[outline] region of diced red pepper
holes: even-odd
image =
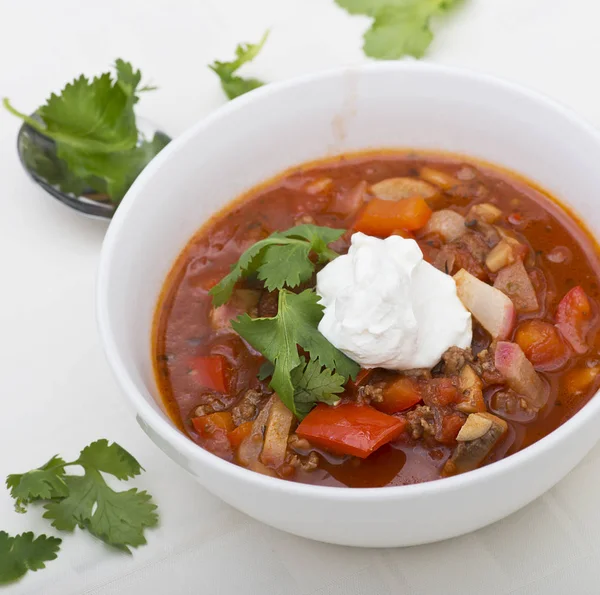
[[[357,220],[353,226],[355,230],[371,235],[385,237],[390,235],[399,230],[413,231],[422,228],[431,217],[432,211],[424,199],[420,198],[409,198],[398,201],[385,200],[376,198],[370,201],[359,215]]]
[[[451,414],[443,417],[442,422],[441,434],[438,439],[441,443],[449,445],[454,444],[457,436],[461,428],[465,421],[466,420],[457,413]]]
[[[244,439],[251,433],[253,422],[249,421],[242,424],[233,430],[229,432],[228,437],[231,445],[234,449],[238,448]]]
[[[221,355],[215,355],[213,356],[198,356],[194,357],[189,360],[190,373],[198,384],[204,387],[223,393],[227,393],[226,371],[227,363],[225,357]]]
[[[312,410],[300,424],[296,431],[298,435],[307,439],[312,443],[339,454],[346,454],[364,458],[386,443],[397,438],[403,431],[406,424],[405,420],[385,414],[369,406],[352,404],[342,404],[336,407],[320,404]]]
[[[234,430],[233,420],[230,412],[217,412],[208,415],[192,418],[192,423],[201,440],[202,444],[206,449],[223,458],[231,459],[232,454],[229,437],[229,433]]]
[[[375,370],[374,368],[369,369],[361,368],[358,373],[355,380],[350,379],[347,383],[347,388],[356,390],[360,386],[365,383]]]
[[[434,399],[437,405],[442,406],[446,406],[459,401],[460,394],[458,389],[451,378],[440,378],[429,381],[431,385],[435,387],[436,390]]]
[[[589,350],[586,341],[587,334],[591,326],[593,314],[590,302],[585,292],[581,286],[576,286],[569,291],[563,298],[558,305],[556,312],[556,326],[570,345],[577,353],[582,354]]]
[[[422,400],[418,383],[414,378],[406,377],[401,377],[386,385],[383,391],[383,401],[375,404],[378,409],[386,413],[390,414],[404,411],[414,406]]]
[[[555,326],[548,322],[536,319],[530,319],[521,323],[517,329],[515,336],[515,341],[521,348],[529,360],[537,369],[546,370],[553,370],[565,363],[569,356],[569,351]]]

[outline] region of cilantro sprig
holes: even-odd
[[[236,59],[228,62],[215,61],[208,67],[212,70],[219,76],[223,90],[229,99],[233,99],[241,95],[264,85],[264,82],[255,78],[244,78],[235,74],[243,65],[253,60],[261,50],[265,43],[270,31],[266,31],[260,41],[256,44],[242,43],[237,46],[235,51]]]
[[[431,19],[446,12],[462,1],[460,0],[335,0],[338,5],[352,14],[366,15],[374,18],[371,28],[364,34],[364,44],[363,48],[366,55],[378,59],[397,59],[403,56],[408,55],[418,58],[422,57],[433,39],[433,34],[430,27]]]
[[[11,537],[4,531],[0,531],[0,585],[11,583],[22,577],[29,570],[35,571],[45,568],[45,562],[56,559],[62,539],[41,535],[35,538],[33,533],[29,532]]]
[[[228,301],[236,284],[242,279],[254,275],[270,291],[279,290],[277,315],[270,318],[252,318],[245,313],[232,322],[233,329],[269,361],[260,368],[259,377],[263,380],[271,376],[270,384],[287,407],[299,418],[304,417],[317,402],[333,403],[337,402],[347,380],[358,372],[359,366],[325,339],[317,329],[324,312],[316,291],[308,289],[300,293],[295,293],[285,288],[295,288],[312,278],[318,264],[328,263],[339,255],[327,245],[341,237],[345,230],[305,224],[273,234],[249,247],[233,266],[231,272],[211,289],[214,307],[220,306]],[[308,360],[299,352],[298,346],[309,356]]]
[[[315,264],[310,255],[315,254],[317,263],[323,264],[334,259],[338,254],[327,246],[328,244],[338,239],[346,230],[303,224],[281,232],[276,232],[250,246],[241,256],[228,275],[210,290],[215,306],[222,305],[228,301],[236,283],[240,280],[254,274],[265,283],[265,287],[270,291],[286,286],[293,288],[310,279],[315,270]]]
[[[158,524],[157,508],[148,493],[134,488],[126,491],[115,491],[107,483],[102,474],[108,474],[122,481],[135,477],[141,473],[142,467],[136,459],[119,445],[103,439],[94,442],[82,450],[78,458],[70,463],[56,455],[40,467],[22,474],[8,475],[6,485],[15,501],[15,507],[18,512],[25,512],[29,504],[43,500],[46,511],[43,516],[57,529],[71,532],[77,527],[88,530],[91,534],[117,549],[130,553],[129,547],[135,547],[147,543],[143,531]],[[67,474],[67,467],[78,466],[84,470],[83,475]]]
[[[28,163],[42,162],[47,177],[56,182],[62,191],[79,194],[85,190],[108,196],[117,205],[136,177],[148,163],[170,140],[163,134],[157,133],[150,140],[141,136],[137,127],[134,106],[138,102],[140,93],[156,89],[151,86],[140,86],[142,77],[140,70],[135,70],[129,62],[118,59],[115,64],[116,77],[107,72],[91,80],[82,75],[64,87],[59,94],[51,94],[46,103],[37,109],[35,117],[29,116],[15,109],[6,97],[3,102],[6,109],[21,119],[37,132],[54,141],[56,157],[65,164],[70,176],[52,174],[52,157],[37,149],[41,156],[28,158]]]
[[[283,402],[296,416],[303,417],[317,401],[332,402],[332,395],[342,392],[346,380],[357,373],[359,366],[331,344],[318,330],[318,325],[323,315],[323,306],[319,304],[319,296],[312,290],[305,290],[298,295],[282,288],[279,292],[277,316],[270,318],[259,318],[253,319],[247,314],[242,315],[232,322],[232,328],[251,345],[265,356],[274,366],[271,383],[271,387],[276,391]],[[310,355],[309,365],[299,354],[298,345]],[[327,370],[321,375],[323,366]]]

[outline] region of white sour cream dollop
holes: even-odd
[[[396,236],[380,239],[356,232],[352,237],[349,252],[326,265],[317,275],[317,290],[324,308],[324,315],[318,327],[320,332],[336,347],[365,368],[380,367],[395,370],[433,367],[440,361],[443,353],[451,346],[469,348],[472,337],[471,315],[458,299],[454,279],[424,261],[422,252],[415,241]]]

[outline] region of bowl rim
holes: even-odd
[[[96,285],[96,317],[102,345],[110,366],[128,400],[144,423],[178,452],[199,464],[211,467],[213,472],[228,475],[234,480],[260,488],[320,500],[352,502],[400,500],[458,491],[499,477],[512,469],[525,466],[542,453],[573,437],[589,419],[600,414],[600,399],[597,392],[579,411],[553,431],[533,444],[507,457],[488,465],[463,474],[409,485],[362,488],[339,487],[307,484],[266,476],[222,459],[197,445],[150,405],[138,390],[119,354],[111,323],[107,298],[116,243],[129,212],[165,162],[175,158],[188,142],[214,123],[227,118],[229,114],[244,109],[245,105],[260,102],[263,98],[300,86],[330,79],[375,72],[383,73],[418,72],[455,79],[462,79],[515,94],[546,106],[594,139],[600,146],[600,131],[568,107],[544,94],[504,79],[474,70],[416,61],[390,61],[329,69],[266,85],[223,105],[193,125],[169,143],[142,172],[126,194],[110,224],[102,245]]]

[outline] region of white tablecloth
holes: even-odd
[[[0,303],[0,357],[2,409],[0,416],[0,477],[39,465],[55,452],[74,459],[81,447],[102,436],[119,442],[137,456],[147,471],[135,484],[153,493],[162,513],[160,528],[148,532],[149,544],[128,556],[115,553],[85,534],[65,535],[60,558],[6,590],[13,594],[86,595],[178,593],[289,595],[327,594],[494,595],[600,594],[600,447],[550,493],[510,518],[469,536],[434,545],[394,550],[359,550],[320,544],[278,532],[244,516],[213,497],[157,449],[139,429],[112,376],[100,348],[94,317],[95,272],[106,224],[80,217],[43,193],[28,180],[19,165],[14,145],[19,122],[0,110],[0,249],[2,284]],[[205,66],[214,59],[231,56],[237,42],[258,40],[268,26],[273,30],[263,52],[247,72],[268,80],[278,80],[317,70],[364,61],[360,37],[368,19],[348,16],[330,0],[71,0],[0,0],[0,96],[9,96],[20,110],[34,110],[49,92],[80,73],[98,74],[119,56],[132,61],[160,90],[143,96],[138,113],[159,123],[174,136],[225,101],[215,76]],[[598,72],[600,3],[593,0],[469,0],[439,29],[429,54],[429,60],[483,70],[515,80],[557,97],[600,125],[600,92]],[[39,510],[17,516],[7,492],[0,488],[0,528],[12,532],[49,530]]]

